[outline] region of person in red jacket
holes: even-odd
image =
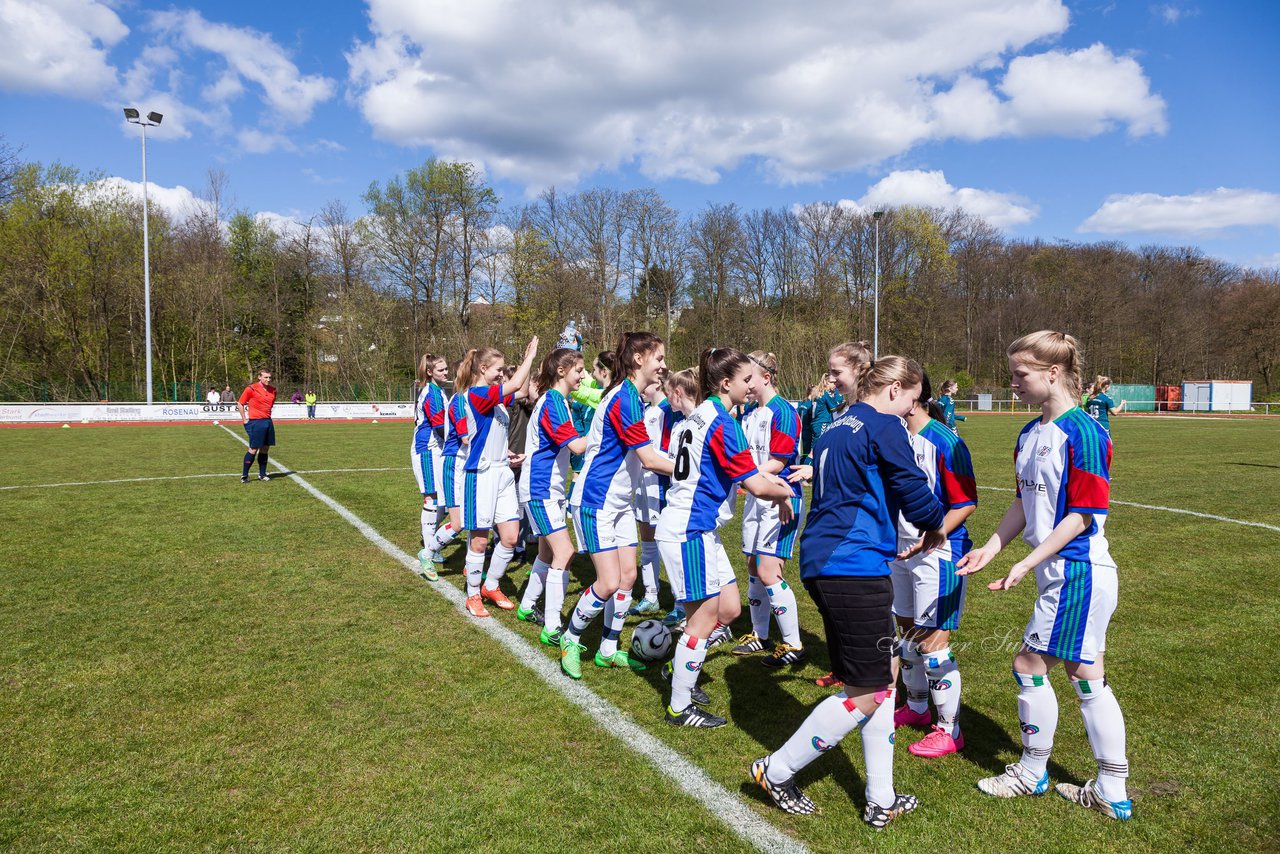
[[[257,374],[258,381],[248,386],[240,396],[237,405],[239,414],[244,424],[250,447],[243,460],[242,484],[248,482],[250,468],[256,456],[259,469],[259,481],[267,481],[268,448],[275,444],[275,433],[271,415],[276,395],[276,388],[271,386],[272,372],[268,369],[260,369]]]

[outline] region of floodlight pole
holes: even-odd
[[[146,372],[146,404],[153,405],[152,343],[150,285],[148,193],[146,165],[146,127],[159,125],[163,115],[151,111],[145,120],[140,117],[138,109],[124,108],[126,121],[139,125],[142,130],[143,233],[144,241],[144,293]]]
[[[884,215],[884,211],[876,211],[872,214],[874,225],[875,238],[874,279],[874,320],[873,343],[873,359],[877,359],[879,354],[878,340],[879,336],[879,317],[880,263],[879,237],[880,233],[879,228],[880,220]]]

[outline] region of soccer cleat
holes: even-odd
[[[418,555],[419,567],[419,575],[429,581],[437,581],[439,576],[430,560],[428,552],[424,549],[419,551]]]
[[[646,597],[636,603],[626,612],[628,616],[646,616],[660,612],[660,608],[657,601]]]
[[[249,480],[248,476],[242,476],[240,480],[241,484],[246,484],[250,481]]]
[[[837,678],[833,672],[829,672],[824,675],[814,680],[816,685],[820,687],[836,687],[843,686],[843,681]]]
[[[983,793],[996,797],[1009,798],[1021,796],[1040,796],[1047,792],[1049,785],[1049,778],[1046,771],[1038,781],[1031,782],[1023,775],[1023,766],[1019,763],[1007,764],[1005,774],[982,779],[976,784]]]
[[[445,560],[443,555],[438,549],[431,552],[431,561],[436,564],[443,564]]]
[[[962,733],[954,738],[947,732],[940,727],[934,726],[931,732],[922,739],[910,745],[908,749],[911,754],[924,758],[939,758],[946,755],[956,753],[964,748],[964,739]]]
[[[733,637],[730,628],[722,624],[712,632],[707,639],[707,647],[708,652],[716,648],[732,641]]]
[[[483,586],[480,593],[481,597],[493,603],[499,608],[503,610],[514,610],[516,606],[501,590],[496,588],[491,590]]]
[[[686,612],[678,606],[670,611],[663,619],[663,625],[669,628],[683,628],[686,622]]]
[[[762,639],[754,632],[749,632],[740,638],[738,644],[730,651],[734,655],[741,656],[750,655],[771,648],[772,644],[766,639]]]
[[[724,726],[728,723],[726,719],[712,714],[691,703],[682,712],[676,713],[668,706],[666,712],[665,719],[668,724],[674,726],[700,728],[715,728]]]
[[[890,807],[885,808],[873,803],[868,803],[864,809],[863,820],[877,830],[882,829],[895,819],[918,808],[918,799],[912,795],[898,794]]]
[[[574,679],[581,679],[581,654],[586,649],[583,645],[574,641],[566,634],[562,634],[560,642],[561,658],[561,667],[567,675]]]
[[[803,663],[807,658],[807,653],[802,647],[794,647],[784,643],[778,643],[767,657],[761,661],[764,666],[773,669],[778,669],[788,665]]]
[[[710,699],[703,688],[695,684],[690,690],[690,697],[693,703],[704,706],[710,705]],[[668,683],[672,682],[673,672],[673,667],[672,662],[668,661],[660,670],[662,678]]]
[[[553,631],[549,631],[544,627],[541,632],[539,639],[542,644],[550,646],[559,646],[564,630],[560,628]]]
[[[466,597],[465,607],[468,613],[474,617],[489,617],[490,613],[485,607],[481,598],[478,594]]]
[[[917,712],[911,709],[908,703],[894,710],[894,728],[908,727],[929,728],[932,724],[932,717],[927,709],[923,712]]]
[[[545,618],[540,608],[535,605],[533,608],[527,609],[517,606],[516,615],[517,620],[541,625],[545,623]]]
[[[619,650],[607,657],[598,651],[593,659],[596,666],[606,668],[628,668],[636,672],[646,670],[646,665],[637,660],[632,658],[624,650]]]
[[[1116,802],[1109,801],[1103,797],[1097,789],[1094,780],[1089,780],[1082,786],[1065,783],[1060,783],[1055,786],[1055,791],[1062,797],[1078,805],[1098,811],[1110,818],[1125,821],[1132,819],[1132,801],[1128,799]]]
[[[817,806],[795,785],[794,777],[782,783],[774,783],[767,778],[769,757],[763,757],[754,761],[751,766],[751,777],[771,798],[776,805],[785,812],[798,815],[811,815],[817,812]]]
[[[257,479],[260,481],[265,482],[270,480],[269,476],[265,475],[259,475]]]

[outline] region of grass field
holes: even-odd
[[[34,488],[43,484],[238,472],[243,446],[215,425],[0,430],[0,727],[0,848],[23,850],[173,849],[751,851],[709,811],[532,673],[454,607],[286,476],[243,486],[232,476]],[[1280,600],[1275,568],[1280,549],[1280,421],[1120,418],[1117,424],[1112,500],[1188,510],[1272,526],[1254,527],[1118,503],[1107,528],[1121,573],[1120,605],[1109,632],[1108,671],[1127,718],[1135,820],[1120,825],[1055,798],[998,802],[980,795],[973,783],[1017,758],[1019,747],[1010,660],[1034,598],[1034,582],[1000,595],[974,584],[955,647],[964,677],[965,753],[933,763],[910,756],[900,733],[896,787],[921,797],[922,808],[879,835],[862,825],[862,758],[856,736],[808,768],[798,781],[824,811],[817,817],[790,817],[769,806],[745,777],[749,761],[780,744],[826,691],[811,682],[827,668],[817,613],[801,591],[801,623],[814,656],[804,668],[781,675],[723,653],[709,657],[704,684],[731,726],[715,731],[674,730],[661,721],[666,686],[655,676],[585,668],[584,684],[740,797],[754,812],[812,850],[1273,850],[1280,835],[1280,802],[1273,780],[1280,758],[1274,689],[1280,669],[1271,647]],[[408,464],[408,424],[280,424],[276,457],[407,552],[417,551],[417,497]],[[1011,444],[1022,419],[990,415],[964,424],[981,487],[1011,486]],[[1084,782],[1095,770],[1073,693],[1061,672],[1054,677],[1062,712],[1050,773],[1053,781]],[[972,526],[975,541],[987,538],[1012,495],[986,488]],[[988,582],[1026,551],[1015,545],[978,578]],[[440,584],[461,585],[461,553],[454,551]],[[577,560],[569,602],[591,577],[588,561]],[[538,649],[535,628],[496,615]],[[740,536],[733,522],[724,536],[732,550]]]

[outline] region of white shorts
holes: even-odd
[[[890,562],[894,597],[893,612],[896,616],[910,618],[917,627],[951,631],[959,628],[967,585],[966,577],[956,575],[956,564],[951,560],[952,552],[945,545],[929,553],[913,557],[906,561],[896,560]],[[900,550],[905,546],[900,542]]]
[[[446,508],[460,507],[465,477],[465,455],[458,455],[451,458],[445,458],[442,462],[443,495]]]
[[[1039,593],[1032,616],[1025,631],[1023,642],[1029,649],[1067,661],[1093,664],[1105,649],[1106,630],[1117,603],[1118,593],[1117,567],[1096,565],[1083,561],[1069,561],[1056,557],[1038,565],[1035,570]]]
[[[621,509],[597,508],[575,506],[573,512],[576,532],[578,536],[578,551],[592,554],[610,551],[619,547],[636,545],[638,541],[636,522],[630,506]]]
[[[443,471],[443,458],[439,449],[429,447],[420,453],[415,449],[411,449],[411,460],[420,495],[438,495],[443,489],[444,478]]]
[[[520,520],[521,516],[514,476],[509,466],[495,465],[483,471],[466,471],[462,493],[463,527],[471,531],[493,527],[497,523]]]
[[[566,503],[564,499],[530,499],[525,505],[525,512],[530,525],[536,537],[546,536],[566,528]]]
[[[758,499],[748,493],[744,506],[742,525],[742,552],[747,555],[760,555],[777,557],[789,561],[794,554],[794,546],[803,510],[803,498],[793,496],[791,500],[793,519],[784,526],[780,521],[777,507],[771,502]]]
[[[704,532],[696,538],[681,542],[658,541],[659,552],[677,603],[695,602],[718,596],[722,588],[737,581],[733,566],[717,532]]]

